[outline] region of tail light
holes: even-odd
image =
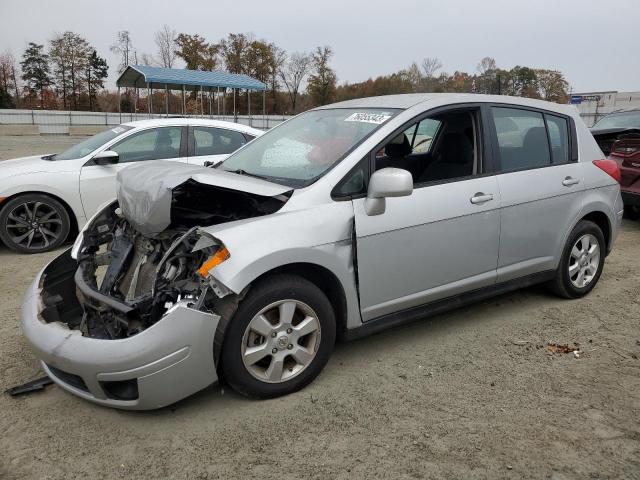
[[[621,145],[615,145],[611,151],[610,154],[615,156],[624,158],[633,156],[635,153],[640,151],[639,148]]]
[[[613,178],[619,183],[621,179],[621,174],[620,169],[618,164],[615,160],[607,159],[601,160],[594,160],[593,163],[595,165]]]

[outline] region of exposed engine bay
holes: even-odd
[[[201,230],[200,226],[207,226],[274,213],[285,204],[289,196],[268,197],[196,182],[191,178],[171,189],[170,226],[159,232],[141,233],[126,216],[118,202],[114,202],[98,214],[81,234],[81,245],[76,254],[77,268],[74,274],[75,287],[79,308],[75,315],[56,311],[56,304],[63,304],[60,295],[42,295],[46,307],[43,317],[47,321],[62,321],[70,328],[80,330],[84,336],[103,339],[120,339],[133,336],[156,323],[174,304],[188,302],[190,307],[210,313],[214,311],[214,304],[231,292],[200,268],[218,252],[227,250],[218,240]]]

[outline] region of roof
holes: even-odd
[[[349,100],[319,107],[317,109],[340,108],[384,108],[405,110],[422,103],[431,102],[440,104],[471,103],[500,103],[527,106],[566,113],[575,109],[569,105],[534,99],[502,95],[492,95],[465,93],[418,93],[414,94],[401,94],[370,97]]]
[[[167,118],[137,120],[129,122],[124,122],[123,125],[140,128],[159,126],[172,126],[183,125],[206,126],[229,129],[238,131],[256,136],[263,134],[264,131],[239,123],[217,120],[213,120],[204,118],[184,117],[171,117]]]
[[[120,87],[141,88],[163,88],[167,86],[171,89],[182,89],[184,85],[186,90],[213,90],[219,88],[227,88],[244,89],[261,91],[266,89],[266,85],[258,80],[244,74],[237,74],[221,71],[207,71],[165,68],[137,65],[127,67],[119,77],[116,84]]]

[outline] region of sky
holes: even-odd
[[[115,85],[118,57],[109,51],[118,30],[129,30],[138,55],[155,53],[154,32],[166,24],[179,33],[200,34],[213,43],[230,33],[249,32],[289,51],[310,51],[320,45],[330,45],[335,53],[331,63],[340,83],[364,81],[376,76],[395,72],[427,57],[439,57],[446,72],[462,71],[475,72],[479,60],[486,56],[494,57],[500,68],[509,69],[516,65],[559,70],[564,73],[573,92],[608,91],[640,91],[640,59],[637,21],[640,17],[640,0],[386,0],[322,0],[318,2],[282,0],[257,1],[201,0],[172,1],[112,0],[0,0],[0,52],[10,49],[18,59],[29,41],[46,44],[56,33],[72,30],[85,37],[107,61],[110,67],[109,87]]]

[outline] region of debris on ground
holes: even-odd
[[[551,354],[564,354],[573,353],[575,358],[579,358],[582,352],[578,343],[573,343],[574,346],[570,346],[567,344],[562,344],[548,343],[547,351]]]
[[[15,396],[27,394],[43,390],[47,386],[53,383],[53,382],[47,375],[38,379],[24,383],[24,384],[9,388],[4,392],[11,396]]]

